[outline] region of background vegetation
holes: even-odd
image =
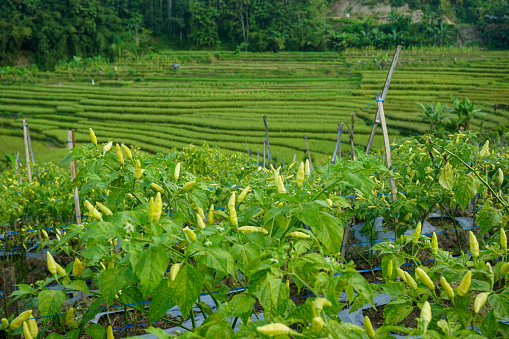
[[[474,25],[483,35],[486,46],[500,48],[507,47],[509,39],[509,4],[505,1],[470,0],[462,1],[436,0],[421,1],[391,0],[391,5],[400,6],[408,3],[412,9],[422,9],[424,15],[421,22],[412,23],[410,18],[392,12],[389,18],[382,23],[369,18],[334,18],[330,10],[331,0],[296,0],[292,1],[242,0],[217,1],[203,0],[55,0],[51,1],[31,0],[16,1],[9,0],[0,2],[0,64],[7,65],[17,64],[27,66],[35,62],[39,67],[52,68],[59,60],[102,55],[110,60],[123,54],[140,55],[165,48],[190,49],[264,51],[313,51],[340,50],[350,47],[364,47],[389,48],[399,43],[408,46],[447,45],[456,43],[457,25],[446,25],[445,17],[454,19],[456,23]],[[372,1],[364,5],[377,3]]]

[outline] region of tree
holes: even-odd
[[[478,117],[482,117],[486,114],[482,112],[481,113],[481,109],[476,107],[476,105],[471,102],[468,98],[464,98],[461,102],[451,94],[451,98],[455,107],[455,112],[458,117],[457,121],[458,127],[463,127],[465,131],[469,129],[471,119]]]
[[[437,137],[441,136],[443,128],[443,123],[449,123],[450,121],[449,117],[453,115],[449,113],[450,108],[445,105],[438,102],[435,106],[435,102],[430,103],[426,106],[421,103],[417,103],[421,108],[425,116],[422,120],[430,123],[430,132],[433,132]]]

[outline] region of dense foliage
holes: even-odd
[[[489,46],[500,47],[507,46],[509,5],[504,1],[469,1],[453,4],[443,1],[438,4],[432,2],[412,5],[423,9],[424,15],[421,23],[411,24],[409,18],[392,13],[387,24],[374,24],[372,19],[335,22],[329,9],[330,2],[319,0],[272,1],[260,0],[211,1],[197,0],[124,0],[120,1],[104,0],[91,0],[17,1],[9,0],[0,2],[0,63],[5,65],[22,64],[32,60],[40,66],[52,67],[58,60],[69,59],[73,56],[88,57],[100,55],[110,58],[117,57],[125,53],[139,55],[157,47],[221,49],[223,45],[228,49],[256,51],[321,51],[329,49],[335,50],[347,47],[361,47],[370,46],[387,48],[400,43],[407,45],[441,45],[455,42],[456,28],[443,22],[443,16],[456,17],[459,21],[475,25],[483,32],[485,41]],[[395,6],[404,4],[399,2]]]
[[[99,142],[91,130],[91,142],[63,159],[62,166],[77,159],[79,172],[75,182],[84,201],[82,208],[89,218],[82,224],[68,226],[53,239],[42,238],[40,249],[49,244],[52,254],[65,253],[76,259],[63,269],[48,252],[48,277],[35,285],[19,284],[16,298],[38,298],[37,309],[2,321],[2,326],[9,334],[34,333],[33,338],[78,338],[85,333],[96,338],[113,338],[111,314],[104,326],[89,323],[105,305],[116,307],[128,304],[154,324],[159,319],[188,330],[184,338],[237,337],[264,338],[271,335],[316,338],[337,337],[360,338],[385,338],[396,332],[429,338],[482,336],[491,338],[509,335],[509,326],[504,322],[509,312],[507,241],[504,227],[509,219],[509,206],[501,194],[507,190],[508,156],[507,149],[490,150],[488,142],[479,150],[472,142],[478,138],[474,132],[461,133],[442,139],[426,136],[404,140],[393,148],[395,179],[401,191],[395,199],[390,199],[389,171],[374,158],[359,153],[357,160],[310,168],[304,163],[269,169],[254,166],[252,159],[241,156],[226,157],[211,149],[190,147],[182,152],[146,157],[134,148]],[[374,233],[373,220],[382,215],[387,230],[395,231],[395,239],[375,244],[365,256],[378,266],[380,284],[371,284],[355,267],[363,260],[347,261],[341,255],[343,231],[354,214],[357,219],[366,221],[367,232]],[[481,230],[470,233],[468,246],[459,251],[447,249],[437,236],[421,234],[421,222],[437,206],[448,213],[465,208],[475,196],[479,209],[475,219]],[[344,309],[356,311],[382,293],[392,298],[383,310],[384,321],[373,328],[368,316],[362,325],[339,321],[338,312]],[[23,190],[22,203],[36,193],[40,199],[48,189],[35,184],[19,184],[14,172],[7,172],[0,178],[11,190]],[[87,292],[89,303],[87,307],[66,310],[66,294],[73,291]],[[291,288],[307,292],[302,303],[290,300]],[[10,217],[17,218],[28,212],[6,207]],[[44,316],[31,326],[21,324],[38,314]],[[151,327],[147,330],[161,338],[169,338],[162,331]],[[176,304],[179,310],[178,316],[166,314]],[[400,323],[411,317],[418,318],[416,323]],[[341,196],[357,194],[357,202]],[[29,206],[30,214],[45,213]],[[255,311],[257,305],[263,306],[263,320],[260,312]],[[60,186],[69,193],[69,183]],[[56,283],[63,288],[51,288]],[[58,180],[58,169],[53,180]]]

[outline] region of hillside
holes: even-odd
[[[113,65],[90,65],[72,66],[38,76],[35,84],[17,82],[7,86],[0,86],[0,111],[5,113],[1,121],[3,134],[21,134],[21,118],[28,118],[32,136],[40,140],[51,140],[62,146],[66,145],[66,129],[76,128],[78,142],[89,142],[88,128],[93,127],[102,143],[109,138],[122,136],[122,142],[139,146],[143,150],[154,153],[158,150],[169,152],[172,147],[180,148],[190,143],[217,146],[227,152],[251,150],[263,154],[265,133],[262,116],[267,114],[271,151],[278,161],[305,158],[304,136],[306,132],[313,161],[325,162],[332,154],[337,138],[338,123],[350,121],[350,113],[355,113],[355,145],[365,148],[375,111],[374,96],[383,86],[393,52],[349,51],[345,53],[256,53],[224,54],[168,52],[147,58],[121,61]],[[403,50],[385,104],[391,141],[396,137],[424,133],[429,127],[417,103],[443,102],[452,107],[451,94],[461,99],[467,96],[487,114],[483,119],[474,120],[471,127],[476,130],[494,129],[509,126],[509,111],[493,110],[494,103],[507,103],[509,75],[508,52],[489,52],[463,48],[436,50]],[[349,151],[345,126],[342,148],[345,154]],[[177,71],[170,69],[171,62],[179,62],[182,67]],[[375,147],[382,147],[380,132],[375,140]],[[17,151],[3,148],[0,153]]]

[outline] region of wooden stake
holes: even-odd
[[[19,179],[19,182],[22,183],[22,179],[20,175],[19,174],[19,163],[20,165],[19,156],[19,151],[17,151],[17,154],[15,162],[16,164],[16,175]]]
[[[310,153],[308,145],[307,137],[307,133],[305,133],[305,141],[307,156],[309,162],[310,170],[311,171],[313,171],[312,161],[311,160]]]
[[[385,100],[388,91],[392,76],[394,72],[399,56],[402,46],[398,45],[392,61],[390,69],[388,74],[386,80],[381,96],[381,100]],[[375,117],[375,118],[370,136],[368,142],[366,150],[366,154],[370,153],[371,148],[378,124],[380,123],[380,114],[378,110]]]
[[[80,208],[79,195],[77,185],[76,185],[74,189],[74,200],[75,204],[76,220],[77,224],[81,224],[82,220]],[[68,144],[69,153],[73,153],[72,149],[74,148],[75,140],[75,130],[73,129],[74,130],[69,130],[67,131],[68,141],[67,140]],[[71,161],[70,165],[71,175],[71,180],[74,180],[76,176],[76,161]]]
[[[32,147],[31,143],[31,139],[29,131],[29,127],[27,125],[27,134],[29,147],[31,158],[31,160],[34,166],[34,170],[36,177],[36,181],[39,181],[37,168],[36,165],[35,161]]]
[[[256,166],[259,166],[260,150],[261,149],[257,149],[257,155]]]
[[[380,114],[380,118],[383,136],[385,151],[387,166],[390,169],[392,165],[390,144],[387,129],[386,122],[383,105],[383,101],[377,94],[376,98],[378,105],[378,111]],[[392,200],[395,201],[397,197],[396,196],[397,192],[396,191],[395,181],[393,176],[391,174],[390,178],[391,192]]]
[[[28,131],[28,126],[27,119],[23,119],[24,142],[25,146],[26,162],[26,164],[28,172],[28,179],[30,184],[32,181],[31,171],[30,164],[29,152],[28,141],[28,134],[27,129]]]
[[[7,304],[15,297],[10,297],[13,292],[16,291],[16,285],[15,272],[14,267],[9,267],[5,268],[1,268],[0,275],[3,280],[2,288],[3,292],[4,310],[4,317],[7,318],[14,314],[14,318],[19,314],[18,309],[18,301],[13,301],[8,307]]]
[[[341,135],[343,127],[343,123],[340,124],[338,124],[338,137],[334,152],[334,153],[331,159],[331,164],[335,164],[336,162],[336,156],[339,151],[339,157],[341,160]]]
[[[294,154],[293,159],[293,163],[295,163],[296,159],[296,154]]]
[[[265,114],[263,117],[266,134],[267,153],[268,157],[269,165],[272,164],[272,160],[270,148],[268,133],[268,126],[266,116]]]
[[[350,146],[351,160],[355,160],[355,156],[354,141],[354,137],[352,129],[349,126],[348,121],[347,124],[347,129],[349,134]]]
[[[263,168],[266,168],[266,149],[267,147],[266,140],[264,140],[263,156]]]

